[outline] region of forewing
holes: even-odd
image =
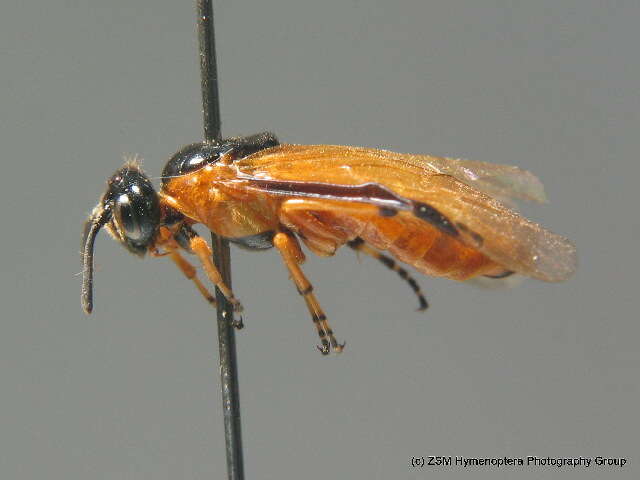
[[[468,185],[506,203],[510,200],[522,200],[545,204],[547,200],[542,182],[532,173],[514,166],[495,164],[471,160],[436,157],[425,157],[425,162],[432,168],[440,173],[447,174]]]
[[[491,197],[468,186],[449,176],[432,177],[428,185],[424,185],[419,198],[447,216],[458,230],[460,236],[466,244],[473,246],[493,260],[513,271],[546,281],[555,282],[565,280],[576,270],[576,253],[574,245],[563,237],[547,230],[540,225],[528,220]]]
[[[564,280],[572,274],[576,265],[575,247],[566,239],[521,216],[492,197],[522,198],[541,201],[543,190],[537,179],[529,173],[513,167],[418,155],[408,155],[373,149],[320,145],[303,146],[293,145],[282,145],[257,153],[237,162],[240,172],[248,178],[302,184],[306,182],[325,186],[311,188],[319,198],[331,198],[327,185],[341,185],[346,186],[380,184],[399,198],[408,201],[424,203],[437,210],[456,228],[458,238],[508,269],[539,279],[552,282]],[[295,185],[287,194],[296,195]],[[310,194],[308,186],[305,196]]]
[[[383,150],[343,146],[319,145],[280,145],[280,146],[259,152],[239,162],[251,167],[258,174],[263,173],[285,177],[294,180],[301,174],[308,180],[320,181],[330,176],[336,180],[347,180],[358,177],[365,181],[361,176],[382,168],[392,177],[387,180],[393,181],[394,173],[399,173],[400,181],[404,184],[413,184],[413,179],[405,177],[412,174],[420,176],[438,174],[448,175],[469,186],[499,200],[522,200],[540,203],[547,201],[543,185],[535,175],[517,167],[470,160],[439,157],[424,155],[402,154]]]

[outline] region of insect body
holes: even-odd
[[[111,177],[106,192],[86,223],[83,239],[83,307],[88,314],[92,309],[93,243],[101,226],[135,255],[169,256],[210,303],[216,303],[181,252],[196,254],[208,277],[232,303],[236,312],[242,312],[241,304],[225,284],[211,259],[211,248],[191,227],[198,222],[243,248],[258,250],[275,247],[280,253],[292,279],[306,303],[321,340],[320,352],[341,351],[343,346],[338,343],[308,281],[300,267],[305,258],[300,246],[300,239],[313,253],[328,257],[344,245],[374,257],[406,279],[419,298],[421,310],[428,306],[415,280],[384,252],[428,275],[441,276],[460,281],[478,277],[500,278],[516,273],[551,282],[563,281],[573,273],[576,264],[575,249],[569,241],[529,221],[504,205],[512,199],[544,201],[543,187],[534,175],[515,167],[354,147],[319,145],[280,145],[274,135],[265,133],[248,137],[227,139],[217,143],[196,143],[179,150],[167,163],[162,174],[162,187],[158,193],[136,163],[127,163]]]

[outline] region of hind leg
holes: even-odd
[[[345,345],[338,343],[328,322],[326,316],[313,292],[313,287],[300,268],[300,264],[303,263],[305,258],[295,237],[291,233],[279,232],[274,236],[273,243],[280,253],[293,281],[295,284],[300,295],[302,295],[312,317],[313,322],[316,327],[322,346],[317,347],[323,355],[327,355],[332,348],[336,353],[340,353]]]
[[[425,311],[428,307],[428,303],[421,291],[419,284],[416,281],[404,268],[400,267],[396,261],[390,257],[383,254],[368,245],[360,238],[357,238],[348,242],[347,245],[357,252],[362,252],[376,259],[390,269],[394,271],[404,280],[408,283],[418,298],[419,302],[419,311]]]
[[[295,201],[288,201],[283,204],[280,211],[280,220],[283,225],[297,233],[308,248],[315,254],[321,256],[330,256],[334,255],[336,250],[348,240],[347,234],[321,220],[320,216],[323,212],[315,211],[310,211],[309,208],[317,205],[310,205],[306,200],[301,202]]]

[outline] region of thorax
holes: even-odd
[[[232,239],[252,236],[275,230],[279,224],[277,213],[281,200],[250,188],[248,182],[242,179],[233,165],[208,165],[199,170],[173,178],[163,184],[162,193],[167,203],[195,222],[203,224],[217,234]]]

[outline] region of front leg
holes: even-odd
[[[189,246],[195,255],[198,257],[202,264],[205,272],[210,281],[216,285],[231,304],[235,313],[241,313],[243,310],[242,304],[237,300],[232,291],[225,283],[218,269],[212,260],[212,249],[202,237],[195,235],[189,241]],[[242,317],[231,322],[237,328],[242,328]]]
[[[323,355],[327,355],[332,348],[336,353],[340,353],[344,349],[344,344],[338,343],[328,322],[326,316],[313,292],[313,287],[302,271],[300,265],[305,258],[298,242],[291,232],[278,232],[274,237],[273,241],[274,245],[279,251],[288,270],[298,290],[299,294],[303,296],[315,325],[322,344],[318,348]]]

